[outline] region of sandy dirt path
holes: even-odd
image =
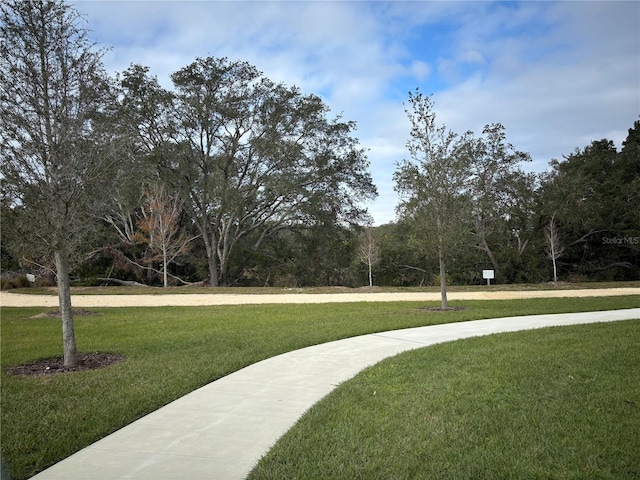
[[[113,295],[72,295],[72,303],[74,307],[88,308],[93,307],[120,307],[137,306],[141,307],[234,305],[255,304],[291,304],[316,303],[373,302],[412,301],[440,301],[439,292],[406,292],[372,293],[298,294],[197,294]],[[640,288],[613,288],[607,289],[545,290],[523,291],[457,292],[448,292],[448,300],[485,300],[571,297],[584,297],[640,295]],[[58,307],[58,296],[18,294],[1,291],[0,296],[0,307]]]

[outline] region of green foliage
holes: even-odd
[[[470,225],[471,198],[468,191],[470,172],[469,140],[468,135],[460,136],[447,129],[445,125],[437,125],[433,100],[417,91],[409,94],[409,106],[405,109],[411,123],[410,139],[407,144],[411,160],[405,160],[399,164],[394,176],[395,188],[402,198],[399,210],[402,216],[411,219],[419,225],[419,232],[429,231],[434,232],[432,236],[423,237],[422,241],[431,240],[436,242],[430,246],[434,256],[437,256],[441,281],[442,307],[447,308],[446,281],[447,263],[454,252],[468,241]]]
[[[155,164],[159,176],[180,192],[186,211],[200,234],[209,264],[209,281],[212,286],[231,284],[234,278],[242,278],[247,268],[237,251],[247,247],[257,253],[267,238],[284,229],[357,221],[363,213],[359,202],[376,196],[365,153],[354,136],[355,123],[328,118],[329,109],[317,95],[302,95],[298,88],[273,83],[253,66],[245,62],[232,62],[225,58],[208,57],[198,59],[171,75],[176,94],[161,88],[144,67],[134,66],[123,74],[123,109],[133,108],[134,116],[131,126],[139,141],[141,149]],[[256,241],[253,245],[241,245],[249,236]]]
[[[517,151],[513,145],[507,143],[505,127],[501,123],[484,126],[483,137],[472,140],[470,150],[472,174],[470,188],[473,199],[472,217],[473,247],[483,253],[487,267],[496,271],[496,282],[509,282],[504,274],[505,264],[505,255],[509,249],[509,245],[517,245],[515,252],[520,258],[526,254],[528,243],[524,244],[534,233],[536,179],[533,174],[524,174],[521,163],[530,161],[529,155],[523,152]]]
[[[618,152],[612,142],[606,139],[595,141],[583,149],[578,149],[563,161],[551,162],[552,169],[544,183],[544,209],[541,213],[549,217],[556,213],[560,237],[564,244],[565,250],[558,262],[564,276],[579,275],[598,280],[628,280],[640,278],[640,215],[638,205],[640,201],[640,152],[637,141],[640,122],[636,121],[624,143],[622,151]]]
[[[558,224],[558,245],[564,251],[557,261],[558,275],[561,280],[624,281],[640,278],[640,157],[639,141],[640,121],[636,121],[619,152],[610,140],[597,141],[560,161],[551,161],[551,171],[538,176],[522,173],[519,163],[529,158],[507,143],[503,125],[486,126],[482,138],[466,137],[466,151],[471,160],[468,186],[474,202],[466,210],[462,204],[457,206],[455,215],[446,217],[460,229],[447,246],[458,244],[447,263],[447,270],[454,284],[482,284],[480,272],[488,267],[496,270],[496,283],[535,283],[553,279],[552,263],[547,259],[548,246],[543,232],[553,216]],[[434,264],[439,259],[434,249],[438,242],[436,206],[424,204],[420,211],[420,192],[417,181],[425,182],[429,178],[427,169],[421,173],[416,165],[406,162],[400,165],[395,177],[399,191],[409,195],[400,207],[400,220],[394,227],[400,236],[397,242],[383,235],[382,256],[381,264],[390,275],[379,277],[393,285],[406,280],[405,272],[397,267],[404,265],[411,269],[413,285],[433,276]],[[446,199],[446,189],[433,191]],[[396,265],[396,271],[387,267],[388,262]],[[423,111],[421,118],[429,118]]]

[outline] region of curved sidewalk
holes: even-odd
[[[151,479],[155,480],[184,479],[228,480],[245,478],[255,464],[282,435],[315,403],[330,392],[339,384],[351,378],[365,368],[398,353],[443,342],[477,336],[554,326],[605,322],[640,318],[640,308],[626,310],[500,318],[414,328],[370,334],[314,346],[283,354],[254,364],[194,391],[91,445],[34,477],[38,480],[113,479]]]

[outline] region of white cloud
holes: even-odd
[[[420,60],[416,60],[412,62],[410,69],[412,75],[419,81],[423,81],[427,79],[431,72],[431,67],[425,62]]]
[[[484,42],[484,52],[488,59],[486,68],[436,96],[436,105],[442,120],[456,132],[471,129],[478,132],[484,124],[498,121],[506,125],[509,138],[518,148],[529,151],[535,160],[534,169],[543,170],[551,158],[558,158],[607,135],[619,145],[640,112],[640,40],[638,32],[638,5],[613,3],[610,9],[604,7],[604,2],[556,3],[545,7],[544,12],[552,20],[540,38],[528,31],[520,38],[512,35],[504,45],[498,33]]]
[[[532,153],[537,171],[543,169],[551,158],[557,158],[604,136],[620,143],[640,112],[640,4],[636,2],[338,2],[79,1],[76,7],[86,13],[96,41],[114,47],[104,60],[111,71],[124,70],[131,63],[146,64],[165,86],[170,86],[169,74],[203,56],[224,56],[254,64],[273,80],[297,85],[306,93],[319,93],[334,112],[358,123],[357,135],[370,150],[369,156],[381,199],[370,206],[378,224],[393,220],[396,199],[391,179],[397,161],[406,157],[405,143],[410,129],[402,105],[408,91],[419,86],[424,93],[434,92],[439,121],[456,131],[474,130],[478,134],[486,123],[501,122],[506,126],[508,138],[517,148]]]

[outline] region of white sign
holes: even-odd
[[[483,270],[483,279],[494,279],[495,277],[494,272],[495,274],[494,270]]]

